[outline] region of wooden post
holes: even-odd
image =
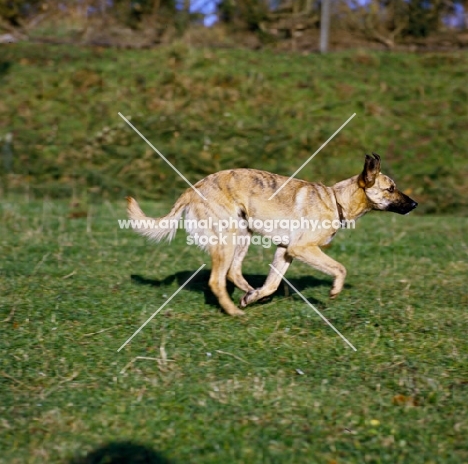
[[[321,11],[320,39],[320,52],[325,54],[328,50],[329,35],[330,19],[330,0],[322,0]]]

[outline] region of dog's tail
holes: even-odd
[[[178,225],[181,218],[188,203],[187,194],[183,194],[177,201],[170,212],[165,216],[158,218],[153,218],[147,217],[140,207],[135,199],[131,197],[127,197],[127,213],[130,220],[130,225],[133,230],[139,234],[158,242],[166,238],[170,241],[173,239],[177,231]]]

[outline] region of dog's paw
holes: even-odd
[[[336,298],[339,294],[339,292],[335,293],[332,292],[334,291],[330,291],[329,298],[332,299],[336,299]]]
[[[253,299],[253,298],[255,291],[256,290],[252,290],[248,292],[241,298],[240,302],[240,306],[241,308],[245,308]]]
[[[229,315],[234,317],[238,317],[245,316],[245,312],[239,309],[230,312]]]

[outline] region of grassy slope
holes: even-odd
[[[149,245],[131,232],[119,231],[115,220],[124,216],[124,205],[104,198],[131,192],[165,201],[143,204],[152,215],[165,213],[173,197],[186,186],[128,130],[120,130],[117,112],[129,113],[155,144],[193,181],[218,168],[247,165],[289,174],[355,111],[359,115],[301,174],[302,178],[330,183],[356,173],[362,167],[362,151],[376,150],[384,156],[384,171],[390,173],[422,203],[418,211],[466,212],[466,92],[463,72],[467,54],[422,55],[348,53],[306,57],[232,51],[194,51],[179,47],[148,51],[104,51],[16,45],[2,50],[3,65],[0,135],[14,130],[14,173],[6,178],[11,191],[22,193],[30,181],[29,198],[42,198],[43,193],[78,198],[83,204],[71,208],[68,201],[2,199],[0,214],[0,341],[4,355],[0,362],[0,437],[0,463],[62,462],[103,442],[128,439],[145,443],[177,462],[386,462],[467,462],[465,406],[467,402],[466,218],[372,214],[359,221],[358,230],[339,233],[328,253],[348,267],[347,287],[337,301],[328,301],[329,279],[295,262],[287,276],[359,350],[355,353],[298,298],[283,289],[269,302],[248,308],[248,316],[242,320],[225,317],[206,292],[208,269],[182,292],[119,354],[116,349],[209,257],[186,244],[182,233],[171,246]],[[252,246],[243,272],[255,286],[262,284],[273,251]],[[84,186],[100,187],[83,197]],[[89,217],[71,219],[84,211]]]
[[[106,441],[130,439],[147,444],[178,462],[356,462],[462,463],[468,459],[466,415],[467,344],[466,289],[466,219],[407,216],[374,213],[360,220],[356,231],[341,231],[329,253],[348,267],[347,287],[337,301],[328,301],[329,279],[296,262],[287,274],[291,281],[358,349],[354,352],[299,299],[282,289],[270,302],[249,307],[246,319],[233,319],[221,314],[206,292],[208,270],[186,288],[118,354],[117,349],[208,257],[194,247],[188,247],[181,233],[172,246],[148,245],[132,232],[117,230],[116,219],[124,216],[123,204],[92,205],[89,218],[67,219],[69,206],[56,202],[3,203],[0,217],[3,261],[1,265],[2,351],[0,383],[2,390],[0,447],[6,450],[0,462],[57,462]],[[262,283],[272,251],[252,246],[243,272],[254,285]],[[161,214],[169,205],[145,205],[153,214]]]
[[[467,212],[468,168],[465,154],[468,143],[468,94],[465,83],[468,54],[462,53],[420,55],[356,52],[302,56],[240,50],[194,50],[181,45],[146,51],[123,51],[23,45],[2,48],[0,118],[0,136],[13,131],[13,172],[7,177],[10,190],[21,189],[27,181],[40,198],[44,193],[68,197],[91,186],[110,197],[131,192],[141,197],[159,199],[177,195],[186,185],[118,117],[118,112],[131,116],[140,130],[193,181],[222,168],[249,166],[289,174],[307,158],[355,111],[357,116],[317,159],[301,172],[300,177],[330,183],[349,176],[361,168],[363,152],[375,151],[383,156],[385,169],[407,188],[411,188],[421,201],[420,212]]]

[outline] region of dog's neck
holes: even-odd
[[[335,196],[339,215],[341,222],[343,219],[350,220],[355,220],[371,210],[372,207],[363,189],[358,184],[358,176],[353,177],[340,182],[332,186]]]

